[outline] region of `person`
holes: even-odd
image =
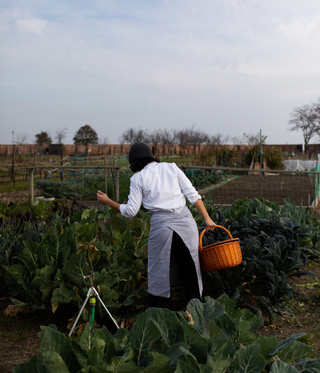
[[[204,205],[199,194],[186,176],[175,163],[159,163],[159,160],[154,158],[150,148],[146,143],[136,142],[131,147],[129,153],[129,161],[131,170],[136,173],[130,178],[130,191],[127,204],[120,204],[110,199],[105,193],[98,191],[97,199],[100,204],[109,206],[127,217],[134,217],[139,211],[141,204],[152,213],[150,224],[150,230],[148,242],[148,280],[149,302],[150,307],[166,308],[166,299],[170,298],[170,288],[183,284],[188,302],[193,298],[201,299],[203,289],[198,250],[199,240],[198,229],[190,211],[186,205],[186,198],[199,212],[203,217],[207,230],[213,230],[215,226]]]

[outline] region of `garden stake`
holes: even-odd
[[[94,316],[94,312],[96,303],[96,301],[95,297],[97,297],[103,307],[106,311],[113,322],[117,328],[118,329],[120,328],[117,323],[115,319],[112,316],[108,309],[105,305],[100,297],[98,292],[94,287],[93,283],[93,279],[94,275],[92,271],[88,271],[88,276],[83,276],[84,279],[89,279],[91,280],[89,289],[88,290],[86,298],[83,304],[71,329],[71,330],[68,335],[69,337],[71,336],[78,321],[83,311],[88,300],[90,299],[89,303],[90,303],[91,314]],[[93,317],[90,317],[92,318],[88,320],[91,322],[93,321]]]

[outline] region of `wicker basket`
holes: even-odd
[[[207,229],[204,229],[201,233],[199,239],[199,249],[200,261],[202,269],[206,272],[218,271],[221,270],[239,265],[242,261],[242,255],[239,238],[234,239],[228,230],[222,226],[216,225],[216,227],[224,230],[229,236],[230,240],[223,241],[219,242],[203,247],[202,246],[202,238]]]

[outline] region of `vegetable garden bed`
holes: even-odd
[[[4,373],[10,373],[15,365],[28,361],[32,356],[37,354],[40,349],[40,339],[38,335],[41,325],[47,325],[52,324],[56,325],[59,331],[67,334],[68,330],[65,323],[65,319],[72,316],[71,310],[64,310],[55,314],[43,311],[35,313],[19,313],[13,317],[6,316],[2,313],[10,303],[10,298],[14,294],[7,292],[4,280],[4,276],[0,276],[0,349],[2,353],[2,357],[0,363],[0,371]],[[290,305],[296,315],[292,317],[277,316],[275,323],[270,326],[262,327],[257,331],[264,337],[276,336],[280,340],[287,338],[294,334],[301,332],[305,332],[306,336],[301,340],[314,349],[313,357],[320,357],[320,325],[316,321],[318,317],[320,306],[320,287],[315,286],[307,288],[299,285],[308,284],[312,281],[316,283],[316,279],[302,278],[292,280],[292,285],[297,292],[299,292],[299,296],[292,300]],[[320,262],[311,262],[305,269],[315,272],[320,280]],[[112,330],[112,322],[105,325]]]
[[[221,298],[227,315],[220,312],[215,316],[199,306],[194,305],[188,311],[192,317],[185,325],[183,318],[188,314],[179,314],[179,321],[171,313],[165,312],[165,323],[172,321],[177,329],[184,332],[173,339],[180,344],[169,351],[159,338],[157,330],[162,334],[166,325],[159,323],[159,315],[148,316],[144,311],[148,305],[146,288],[147,274],[146,270],[148,227],[150,215],[142,210],[135,219],[127,219],[105,210],[83,209],[76,205],[70,206],[59,204],[39,205],[24,215],[11,208],[3,208],[0,255],[2,268],[6,271],[6,286],[1,287],[1,299],[8,305],[9,297],[15,297],[14,304],[6,310],[12,313],[26,309],[29,314],[18,314],[15,320],[34,320],[38,329],[40,324],[57,323],[60,331],[65,332],[68,322],[77,312],[84,299],[88,285],[83,278],[89,269],[94,270],[98,289],[103,300],[112,313],[130,329],[135,318],[142,320],[134,327],[134,336],[130,336],[126,330],[112,338],[103,328],[97,335],[106,341],[100,343],[111,348],[105,358],[110,364],[112,356],[127,369],[139,365],[136,371],[155,372],[152,359],[158,362],[160,352],[163,361],[171,366],[162,371],[184,372],[187,364],[192,366],[193,356],[197,359],[197,371],[201,372],[205,364],[211,367],[215,353],[207,361],[204,355],[198,355],[196,345],[210,344],[210,331],[196,323],[194,328],[192,322],[203,312],[232,339],[231,356],[237,361],[244,352],[241,345],[247,346],[245,351],[256,353],[255,349],[270,343],[268,352],[261,350],[265,363],[272,367],[274,349],[283,346],[273,338],[261,343],[259,337],[251,334],[256,330],[266,333],[273,329],[279,319],[285,323],[295,306],[294,290],[289,283],[298,283],[303,278],[317,290],[312,273],[307,271],[307,257],[320,256],[316,245],[319,240],[319,223],[308,210],[297,209],[292,201],[285,201],[283,209],[275,203],[257,199],[236,200],[231,209],[221,211],[215,208],[212,200],[204,200],[210,214],[217,223],[228,228],[234,237],[240,238],[244,261],[236,268],[204,276],[205,294],[215,299],[224,294],[234,300],[233,307],[226,297]],[[285,363],[309,355],[311,350],[293,342],[297,337],[289,337],[285,344],[294,346],[294,351],[281,349],[278,354]],[[67,340],[51,328],[46,328],[41,335],[46,340],[41,344],[43,364],[52,364],[52,355],[45,335],[52,335],[61,342]],[[86,364],[87,359],[97,359],[91,354],[87,356],[85,345],[89,337],[88,331],[79,342],[84,356],[80,358],[84,372],[98,372],[100,368],[96,367],[92,370]],[[310,317],[314,317],[315,308],[318,304],[316,291],[309,302],[299,300],[300,307],[310,308]],[[143,352],[138,352],[140,326],[144,335],[153,335]],[[112,335],[116,331],[101,309],[97,309],[97,320],[107,326]],[[14,338],[9,331],[12,318],[2,315],[3,324],[8,326],[3,337],[9,341]],[[184,309],[183,296],[176,292],[172,306],[178,310]],[[218,231],[207,235],[204,241],[217,241],[223,238]],[[311,345],[318,336],[298,335]],[[201,230],[202,221],[195,208],[190,208]],[[27,339],[26,328],[20,328],[20,335]],[[60,323],[56,315],[65,315],[64,324]],[[250,332],[246,337],[240,334],[249,328]],[[25,367],[17,368],[16,372],[25,372]],[[72,344],[72,349],[80,353],[79,348]],[[130,345],[133,349],[133,355],[128,356]],[[235,367],[236,361],[229,361],[231,367]],[[29,368],[36,362],[37,358],[33,358]],[[207,299],[211,305],[221,308]],[[231,311],[235,305],[237,310]],[[294,334],[303,330],[295,330]],[[298,276],[298,281],[292,275]]]

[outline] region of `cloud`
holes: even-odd
[[[9,9],[5,9],[1,11],[0,16],[0,31],[8,31],[14,27],[18,32],[36,34],[41,35],[44,30],[48,25],[48,21],[44,19],[32,17],[32,13],[29,9],[19,8],[13,8]]]
[[[268,121],[277,122],[276,134],[281,123],[285,128],[291,108],[313,101],[319,96],[318,89],[320,52],[318,48],[320,17],[317,0],[281,0],[216,0],[212,3],[205,0],[182,0],[154,2],[136,1],[111,1],[44,2],[33,0],[16,0],[14,9],[7,0],[0,13],[0,69],[1,76],[0,95],[8,104],[3,116],[7,124],[27,120],[31,127],[38,126],[45,120],[53,126],[55,119],[77,129],[88,121],[95,128],[94,123],[117,122],[114,128],[120,131],[127,126],[123,112],[132,113],[131,125],[160,125],[166,123],[184,128],[195,122],[206,131],[214,131],[213,121],[218,120],[225,132],[250,132],[250,128],[267,123],[268,131],[273,130]]]
[[[47,27],[48,23],[46,20],[38,19],[34,18],[31,18],[27,19],[17,19],[15,23],[16,27],[19,32],[26,32],[34,34],[41,35],[44,29]]]

